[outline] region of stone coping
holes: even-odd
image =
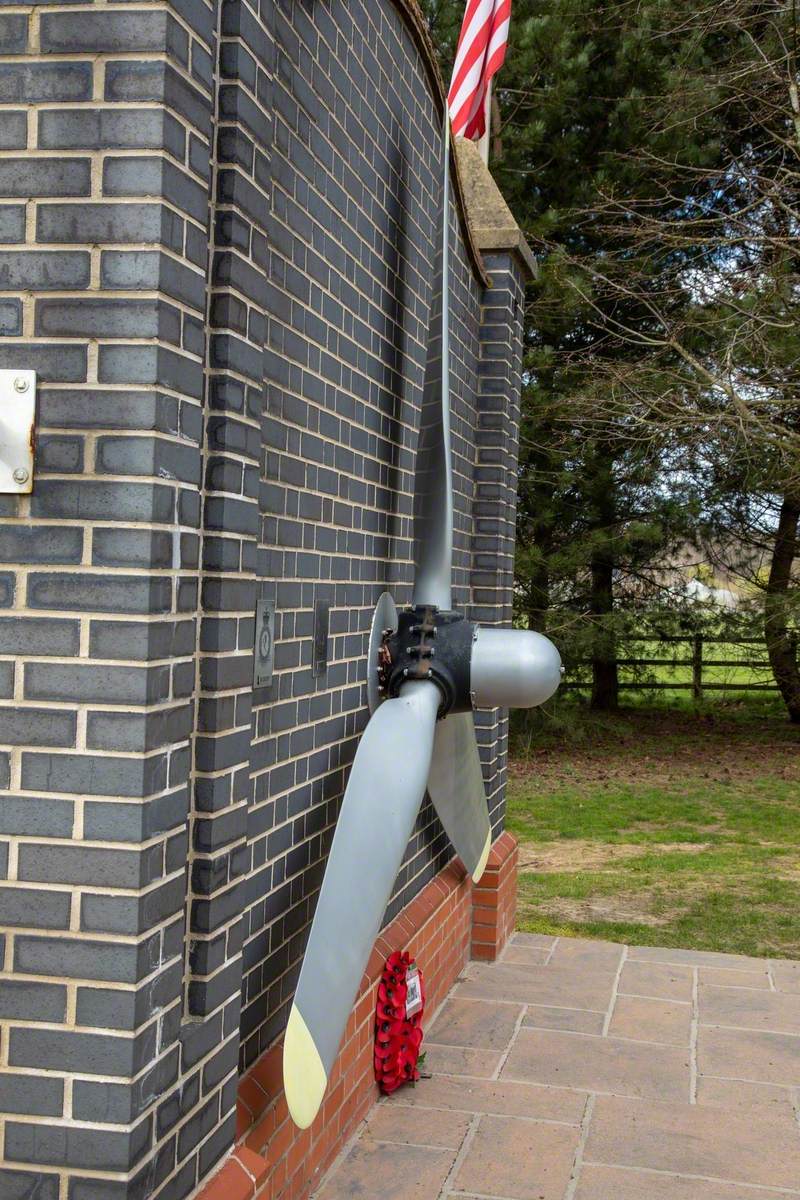
[[[535,258],[500,191],[483,161],[475,143],[459,137],[453,141],[451,149],[451,176],[463,232],[476,276],[487,289],[491,284],[483,259],[483,251],[510,251],[520,260],[528,278],[533,279],[536,274]],[[435,102],[443,120],[445,110],[446,88],[439,69],[435,48],[417,0],[394,0],[419,50],[429,77]]]
[[[534,255],[495,181],[483,160],[476,143],[460,138],[454,142],[472,235],[480,251],[508,251],[516,255],[528,280],[536,278],[537,267]]]

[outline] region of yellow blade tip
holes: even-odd
[[[482,876],[486,867],[491,848],[492,840],[491,830],[487,833],[487,838],[479,860],[472,874],[473,882],[478,883]]]
[[[285,1093],[292,1121],[303,1130],[311,1125],[320,1107],[327,1085],[327,1076],[313,1039],[297,1007],[293,1005],[286,1030],[283,1054],[283,1071]]]

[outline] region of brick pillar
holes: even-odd
[[[502,951],[513,931],[515,923],[518,864],[518,845],[513,835],[506,831],[494,842],[484,875],[473,890],[471,958],[485,961],[494,961]]]
[[[455,144],[460,178],[474,240],[481,252],[490,283],[483,293],[480,323],[480,352],[478,368],[476,448],[471,577],[472,601],[470,617],[484,624],[509,626],[513,620],[513,578],[522,359],[522,335],[525,284],[534,276],[535,263],[529,247],[474,144],[459,138]],[[492,828],[496,838],[485,874],[473,894],[471,957],[488,961],[496,959],[513,931],[516,911],[517,847],[514,837],[504,831],[508,742],[508,711],[497,709],[475,714]]]
[[[195,673],[210,174],[214,109],[215,2],[183,0],[148,5],[32,4],[2,18],[3,76],[0,128],[15,156],[4,163],[0,212],[0,287],[4,293],[0,366],[38,370],[36,475],[31,497],[0,496],[0,608],[0,790],[0,922],[5,928],[0,976],[0,1196],[68,1200],[125,1200],[153,1195],[183,1196],[234,1135],[235,1063],[217,1060],[223,1025],[184,1020],[184,908]]]

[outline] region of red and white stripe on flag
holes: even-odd
[[[482,137],[485,131],[485,100],[489,81],[503,63],[505,57],[511,11],[511,0],[468,0],[459,40],[448,100],[453,135],[474,139]]]

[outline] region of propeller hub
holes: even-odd
[[[430,681],[438,687],[441,697],[438,715],[440,719],[452,712],[470,711],[472,707],[470,691],[470,666],[475,626],[458,613],[441,611],[432,606],[421,606],[399,612],[397,629],[385,643],[388,653],[381,680],[385,696],[396,697],[405,683],[413,681]]]
[[[461,613],[440,611],[433,606],[420,606],[399,612],[396,629],[388,633],[382,644],[379,659],[379,682],[383,698],[398,696],[404,684],[413,681],[430,681],[438,687],[441,698],[438,714],[440,719],[452,712],[467,712],[475,708],[514,707],[527,708],[542,704],[553,695],[561,680],[561,660],[556,647],[543,635],[530,631],[480,626],[465,619]]]

